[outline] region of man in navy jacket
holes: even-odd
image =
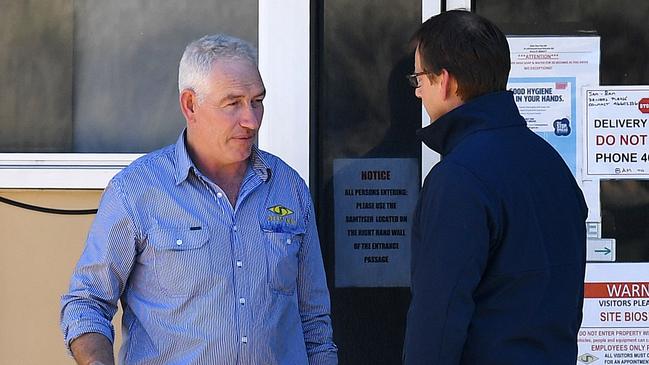
[[[423,142],[442,156],[441,162],[434,166],[425,181],[413,224],[412,261],[412,299],[408,315],[404,354],[405,364],[556,365],[575,364],[577,355],[577,333],[581,323],[585,261],[585,223],[587,209],[582,193],[569,169],[556,151],[527,127],[506,87],[510,66],[509,48],[504,34],[488,20],[466,11],[449,11],[431,18],[423,24],[413,38],[416,45],[415,74],[408,76],[431,119],[431,124],[418,132]]]

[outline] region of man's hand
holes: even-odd
[[[103,335],[98,333],[87,333],[72,341],[70,347],[74,358],[79,365],[114,365],[113,349],[110,340]]]

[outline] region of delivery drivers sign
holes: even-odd
[[[625,175],[644,176],[649,174],[649,87],[626,86],[602,87],[585,89],[586,103],[585,115],[586,119],[586,174],[607,177]]]

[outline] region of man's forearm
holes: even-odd
[[[108,338],[101,334],[97,333],[86,333],[73,341],[70,345],[71,350],[74,358],[79,365],[113,365],[114,361],[112,344]]]

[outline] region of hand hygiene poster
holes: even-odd
[[[513,92],[517,105],[529,128],[542,137],[556,149],[576,176],[581,164],[579,150],[580,142],[578,137],[581,133],[580,125],[581,112],[577,106],[579,101],[581,87],[589,85],[599,85],[599,37],[517,37],[509,36],[508,41],[510,46],[511,70],[507,88]]]

